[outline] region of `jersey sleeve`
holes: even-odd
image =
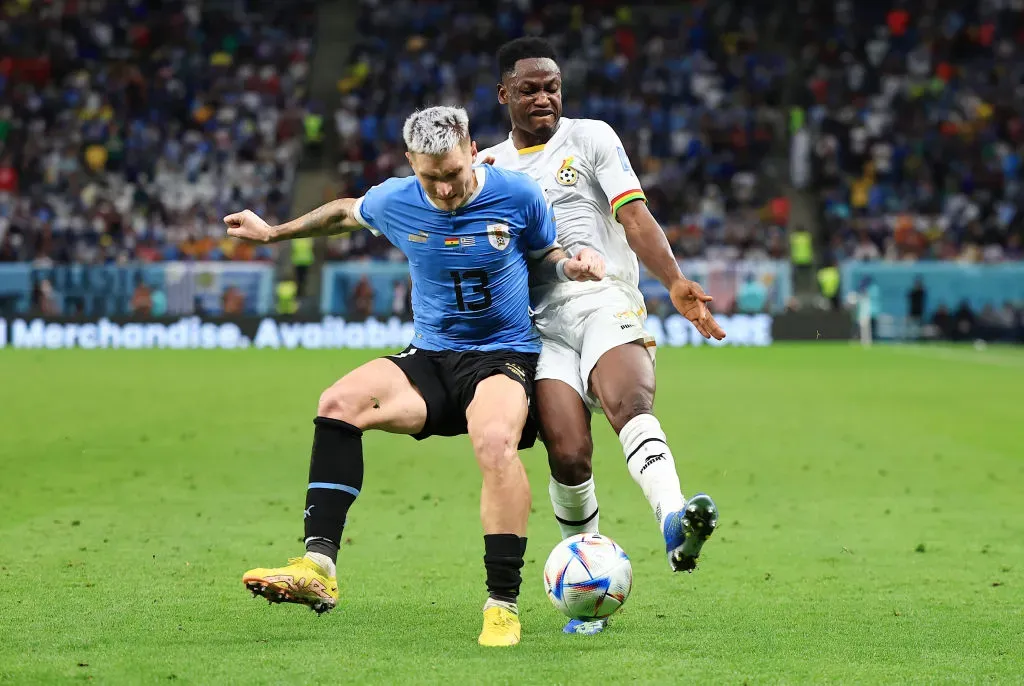
[[[361,197],[357,200],[353,208],[353,215],[357,222],[370,231],[374,236],[386,235],[386,206],[389,193],[388,185],[386,182],[372,187]]]
[[[550,203],[546,200],[543,191],[537,183],[531,179],[526,184],[527,201],[524,205],[526,209],[526,219],[523,237],[525,241],[525,248],[528,256],[532,258],[539,258],[554,248],[558,247],[556,227],[553,209]]]
[[[619,138],[611,126],[603,122],[594,121],[588,137],[592,151],[596,177],[609,201],[613,219],[621,207],[634,200],[646,201],[646,197],[642,189],[638,178],[631,166],[629,159]]]
[[[500,158],[498,153],[500,146],[496,145],[479,151],[478,152],[475,158],[474,164],[482,164],[485,159],[489,156]]]

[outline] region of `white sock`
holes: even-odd
[[[654,512],[660,527],[666,514],[682,509],[685,503],[681,489],[672,454],[663,431],[657,418],[650,414],[643,414],[633,418],[620,431],[619,437],[627,459],[627,467],[634,480],[642,489]]]
[[[328,577],[336,577],[336,563],[329,557],[321,553],[311,552],[305,553],[305,557],[311,560],[321,567],[322,570],[326,572]]]
[[[597,533],[599,518],[597,501],[594,482],[592,477],[583,483],[575,486],[568,486],[560,483],[552,477],[549,484],[549,493],[554,513],[560,529],[563,539],[579,533]]]
[[[498,600],[489,597],[485,603],[483,609],[485,612],[488,608],[498,606],[509,610],[518,616],[518,608],[517,603]]]

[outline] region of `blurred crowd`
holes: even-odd
[[[1020,0],[900,0],[868,3],[851,0],[802,0],[799,4],[803,101],[791,112],[793,128],[812,132],[794,151],[821,195],[827,245],[832,259],[885,260],[933,259],[990,262],[1024,259],[1022,160],[1024,146],[1024,3]]]
[[[911,322],[920,326],[911,328],[911,332],[916,334],[913,338],[930,338],[960,342],[977,340],[1007,343],[1011,342],[1024,343],[1024,308],[1008,301],[999,306],[987,304],[979,311],[974,310],[966,299],[953,308],[941,303],[930,318],[912,319]]]
[[[249,206],[271,221],[287,216],[296,158],[301,148],[304,88],[309,69],[314,1],[292,0],[286,3],[204,0],[9,0],[0,4],[0,245],[0,261],[30,261],[37,264],[145,262],[178,259],[268,259],[269,251],[224,240],[222,215]]]
[[[249,206],[273,223],[289,215],[296,164],[306,136],[303,123],[325,111],[332,131],[313,145],[337,172],[326,197],[357,196],[391,175],[409,175],[400,134],[404,117],[415,108],[443,102],[466,106],[481,148],[507,136],[507,115],[496,99],[495,49],[504,41],[525,34],[550,38],[561,57],[565,116],[601,118],[615,127],[678,257],[790,260],[805,273],[812,261],[808,226],[786,231],[792,213],[778,169],[819,199],[826,253],[814,255],[820,264],[847,259],[944,259],[993,262],[1024,259],[1024,170],[1024,0],[889,0],[872,4],[843,0],[801,0],[785,5],[739,0],[630,4],[614,0],[554,3],[537,0],[351,0],[357,39],[338,70],[337,99],[311,115],[307,94],[316,6],[313,0],[276,3],[248,0],[2,0],[0,12],[0,262],[109,263],[186,259],[270,260],[271,251],[223,239],[222,215]],[[361,232],[330,241],[328,258],[402,260],[387,242]]]
[[[402,119],[416,107],[444,103],[462,104],[469,111],[474,137],[482,148],[501,141],[509,131],[507,115],[496,99],[497,69],[494,52],[504,41],[526,34],[547,37],[558,50],[562,72],[565,116],[606,120],[619,133],[645,188],[653,213],[662,221],[679,256],[786,257],[789,251],[783,228],[788,220],[788,205],[762,184],[761,169],[786,124],[780,100],[786,73],[785,46],[775,43],[765,21],[783,10],[755,2],[690,2],[654,9],[607,1],[554,3],[526,0],[500,0],[487,4],[468,1],[360,0],[359,43],[351,52],[349,64],[338,84],[340,99],[333,119],[340,141],[337,152],[337,196],[355,196],[391,175],[409,175],[401,138]],[[332,241],[331,257],[401,258],[382,240],[359,234]]]
[[[957,342],[983,341],[1001,343],[1024,343],[1024,303],[1005,298],[1001,303],[991,299],[976,308],[966,296],[957,302],[950,302],[930,292],[924,280],[918,277],[906,294],[906,316],[896,317],[887,314],[881,306],[879,287],[870,278],[863,280],[854,298],[858,303],[858,308],[868,305],[867,316],[873,337],[883,333],[884,338],[912,340],[941,340]]]

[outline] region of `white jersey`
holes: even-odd
[[[639,272],[637,257],[628,244],[623,227],[614,219],[618,209],[632,200],[647,200],[616,132],[604,121],[562,117],[552,138],[545,144],[517,150],[511,138],[478,154],[478,160],[492,154],[498,166],[527,173],[539,183],[553,207],[559,244],[572,256],[586,246],[596,250],[605,258],[608,278],[628,286],[633,292],[638,288]],[[606,282],[568,282],[540,287],[534,294],[539,312],[545,305],[583,294],[600,290]]]

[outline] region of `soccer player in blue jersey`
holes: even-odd
[[[528,482],[516,449],[533,445],[537,430],[530,411],[540,341],[530,318],[529,280],[601,280],[605,265],[596,251],[585,251],[570,259],[556,242],[553,214],[538,184],[527,175],[490,166],[472,166],[476,151],[464,109],[435,106],[412,114],[402,130],[415,177],[391,179],[369,190],[361,199],[337,199],[294,221],[271,227],[249,210],[225,217],[230,236],[260,242],[340,234],[364,228],[386,237],[408,257],[413,285],[414,340],[403,352],[376,359],[348,373],[321,395],[316,418],[305,512],[305,555],[280,568],[250,570],[242,578],[247,588],[271,601],[306,604],[321,614],[337,603],[336,561],[347,513],[363,486],[362,432],[372,429],[423,437],[469,434],[482,476],[481,515],[484,532],[484,560],[488,592],[479,644],[497,646],[518,644],[521,632],[517,606],[531,498]]]

